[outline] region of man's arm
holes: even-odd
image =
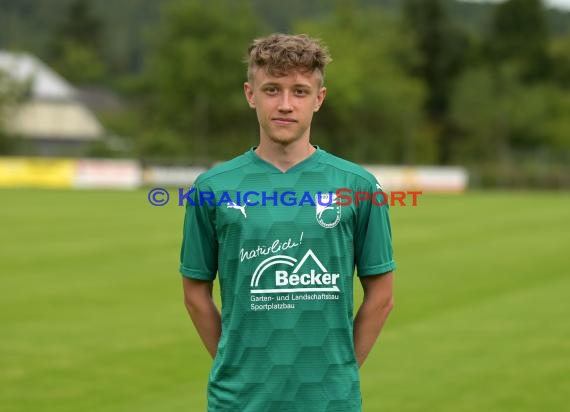
[[[361,367],[373,346],[393,306],[393,276],[392,271],[382,275],[368,276],[364,276],[360,278],[361,283],[364,291],[364,297],[363,302],[359,309],[354,321],[354,344],[356,357],[359,367]]]
[[[212,294],[213,282],[209,281],[194,280],[183,276],[183,285],[185,306],[190,316],[197,331],[210,355],[214,358],[216,354],[221,332],[221,317],[219,312],[213,301]]]

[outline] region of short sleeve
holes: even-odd
[[[210,206],[206,201],[201,205],[198,199],[200,199],[200,192],[205,189],[200,189],[198,182],[191,189],[195,189],[189,194],[185,213],[183,229],[183,235],[180,258],[180,273],[184,276],[199,280],[214,280],[217,272],[217,266],[218,244],[215,226],[215,207]]]
[[[354,239],[355,255],[355,262],[358,276],[376,275],[386,273],[394,270],[396,266],[393,256],[391,227],[390,222],[388,201],[388,197],[378,193],[381,191],[374,188],[373,183],[367,182],[365,188],[361,189],[370,193],[371,197],[376,193],[376,204],[369,200],[361,203],[357,206],[357,218],[355,235]],[[378,189],[381,186],[376,183]]]

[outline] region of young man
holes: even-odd
[[[361,410],[359,370],[376,340],[392,306],[392,272],[395,268],[387,206],[378,206],[369,201],[349,202],[348,191],[373,194],[381,188],[376,179],[361,167],[332,155],[310,143],[310,129],[313,113],[318,111],[325,99],[324,68],[330,60],[327,50],[317,41],[306,36],[278,34],[255,40],[248,50],[248,80],[244,86],[245,96],[250,107],[256,110],[260,128],[260,145],[232,160],[205,172],[194,183],[186,209],[180,267],[187,310],[204,344],[214,360],[208,387],[208,412],[342,411],[356,412]],[[355,266],[364,291],[363,303],[353,319],[353,278]],[[222,309],[220,314],[212,298],[212,285],[217,273],[220,281]]]

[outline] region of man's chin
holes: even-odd
[[[286,135],[285,136],[281,135],[271,135],[267,137],[274,143],[286,146],[302,139],[302,136],[298,136]]]

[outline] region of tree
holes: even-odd
[[[13,141],[12,137],[7,129],[7,120],[9,117],[11,112],[26,93],[30,84],[24,83],[17,83],[6,73],[0,69],[0,155],[12,154],[13,146]]]
[[[468,70],[459,80],[452,110],[454,121],[459,125],[466,136],[458,147],[460,157],[468,164],[491,163],[514,164],[522,165],[529,162],[558,163],[562,164],[570,159],[570,125],[567,120],[567,114],[570,110],[570,99],[567,93],[548,83],[525,84],[518,77],[518,73],[514,67],[501,66],[501,93],[497,93],[495,79],[496,73],[487,67],[480,67]]]
[[[255,114],[247,106],[243,93],[243,83],[246,79],[246,68],[243,62],[248,46],[252,39],[261,35],[264,29],[250,6],[244,3],[227,0],[206,1],[190,0],[173,2],[165,8],[163,21],[156,31],[156,43],[144,77],[145,93],[150,96],[146,109],[149,130],[162,129],[168,145],[157,147],[158,141],[152,147],[154,154],[190,157],[206,161],[235,154],[236,146],[244,148],[253,142],[258,133],[254,125]],[[140,142],[150,140],[143,137]]]
[[[310,16],[314,18],[325,16],[331,12],[333,2],[326,0],[313,0],[309,1],[305,0],[249,0],[255,9],[259,14],[275,31],[284,32],[288,32],[292,30],[299,16]]]
[[[411,72],[424,82],[427,90],[424,102],[424,108],[430,127],[438,136],[438,163],[447,164],[452,160],[453,143],[456,132],[449,116],[450,103],[453,92],[453,87],[456,79],[463,69],[469,52],[469,43],[466,35],[461,31],[450,24],[439,0],[407,0],[404,6],[404,21],[407,29],[412,33],[417,51],[418,57],[417,61],[409,67]]]
[[[492,19],[491,27],[486,42],[486,48],[492,61],[496,65],[507,63],[514,63],[519,66],[520,76],[526,83],[547,78],[552,70],[548,55],[548,45],[549,41],[548,28],[541,0],[509,0],[496,6]]]
[[[65,17],[56,28],[54,37],[52,41],[51,63],[59,73],[69,80],[76,83],[87,83],[102,79],[105,69],[101,41],[102,21],[94,15],[91,10],[89,0],[73,0],[66,12]]]
[[[550,49],[550,54],[552,61],[552,76],[554,81],[559,85],[567,90],[570,90],[570,35],[566,35],[566,36],[555,39],[551,42]]]
[[[422,117],[420,108],[423,91],[421,83],[407,75],[398,62],[399,56],[410,52],[409,41],[399,32],[397,24],[377,8],[359,9],[353,6],[351,1],[343,0],[338,2],[334,14],[326,20],[299,23],[295,27],[295,32],[304,32],[322,39],[329,46],[333,60],[327,69],[325,84],[328,88],[327,98],[320,112],[316,114],[312,134],[318,142],[337,154],[361,162],[407,163],[417,161],[431,162],[429,144],[426,146],[419,129]]]

